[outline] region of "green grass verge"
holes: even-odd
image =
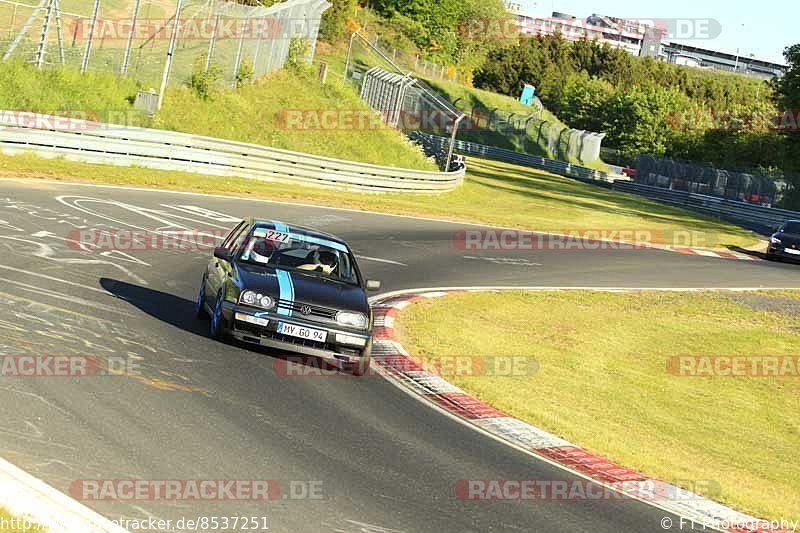
[[[471,158],[465,184],[456,191],[440,194],[361,193],[234,178],[225,178],[178,172],[78,163],[58,159],[50,160],[29,155],[13,156],[0,155],[0,177],[24,177],[152,187],[208,193],[249,196],[277,200],[297,201],[399,214],[415,215],[500,226],[563,233],[590,231],[649,230],[656,238],[661,234],[668,240],[679,232],[691,235],[696,245],[712,247],[755,245],[757,238],[749,231],[687,211],[535,170],[501,163]]]
[[[800,430],[800,381],[797,377],[765,378],[681,377],[666,371],[670,356],[761,355],[795,355],[800,353],[800,291],[778,294],[705,293],[689,294],[665,293],[618,294],[594,292],[491,293],[455,295],[416,304],[407,309],[396,324],[406,349],[413,355],[430,357],[457,355],[527,356],[538,362],[538,371],[530,375],[510,377],[448,376],[448,380],[503,411],[646,474],[695,489],[717,483],[721,491],[706,495],[758,517],[800,519],[800,464],[796,461]]]
[[[56,114],[67,114],[78,111],[119,123],[123,118],[131,125],[159,128],[247,142],[332,157],[375,164],[422,170],[437,170],[437,166],[400,132],[380,125],[373,129],[287,129],[280,117],[284,110],[369,110],[353,89],[334,82],[323,86],[307,71],[286,69],[236,90],[217,90],[205,101],[187,88],[170,88],[167,92],[162,110],[154,120],[134,110],[131,103],[138,90],[150,86],[107,74],[89,73],[83,77],[78,71],[69,69],[47,69],[40,71],[31,66],[18,63],[0,63],[0,109],[38,111]]]

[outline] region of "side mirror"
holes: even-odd
[[[366,290],[372,292],[380,290],[381,286],[381,282],[376,280],[367,280],[366,285]]]
[[[214,251],[214,257],[215,257],[222,260],[229,261],[231,256],[227,249],[223,247],[217,247]]]

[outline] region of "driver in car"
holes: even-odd
[[[249,258],[260,263],[267,264],[270,262],[272,255],[277,248],[274,242],[261,238],[255,239],[255,238],[250,241],[242,257]]]
[[[310,262],[296,267],[300,270],[321,272],[329,276],[334,272],[338,264],[338,260],[335,254],[331,252],[314,250],[305,259]]]

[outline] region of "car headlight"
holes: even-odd
[[[773,236],[770,240],[772,244],[782,244],[782,241],[779,239]]]
[[[260,307],[266,309],[271,309],[274,305],[274,299],[267,295],[260,294],[253,291],[247,290],[240,295],[239,303],[251,306]]]
[[[362,313],[342,311],[337,313],[336,318],[337,323],[341,325],[348,326],[360,329],[366,329],[368,322],[367,316]]]

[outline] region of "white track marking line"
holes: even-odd
[[[369,299],[371,304],[407,295],[421,295],[421,293],[434,293],[459,291],[480,292],[505,291],[536,291],[540,292],[555,291],[584,291],[607,292],[720,292],[724,291],[739,292],[796,290],[800,289],[800,287],[727,287],[705,288],[684,288],[632,287],[561,286],[482,286],[478,287],[444,287],[413,289],[403,289],[380,294]],[[394,306],[400,309],[410,304],[405,302]]]
[[[408,265],[404,263],[391,260],[384,259],[366,256],[360,255],[356,255],[357,258],[368,261],[383,263],[407,267]]]

